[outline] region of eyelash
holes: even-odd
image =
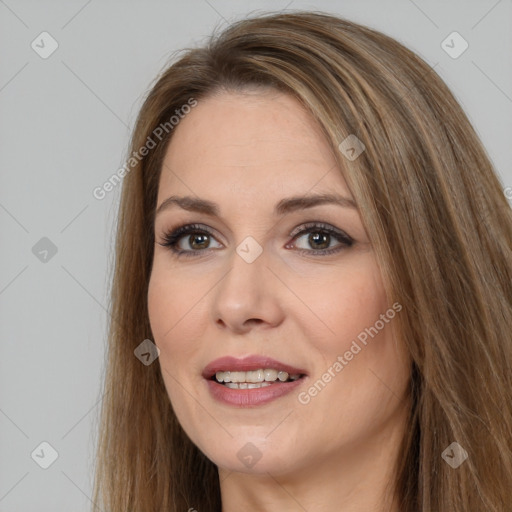
[[[293,241],[305,234],[314,233],[321,233],[333,236],[338,241],[342,243],[335,248],[318,250],[296,249],[301,253],[317,255],[326,255],[336,253],[344,249],[353,245],[354,240],[343,231],[335,229],[327,224],[315,222],[310,222],[300,226],[301,230],[292,232]],[[158,244],[169,248],[172,252],[178,256],[195,257],[205,252],[216,249],[188,250],[181,250],[176,248],[180,240],[186,235],[196,234],[207,235],[214,237],[214,233],[208,227],[197,224],[187,224],[177,228],[173,231],[168,232],[163,234],[164,243]]]

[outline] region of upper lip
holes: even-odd
[[[306,371],[281,362],[270,357],[255,355],[251,355],[243,358],[237,358],[230,356],[221,357],[209,363],[204,369],[202,375],[204,378],[209,379],[219,371],[251,371],[261,369],[275,369],[280,371],[284,371],[291,375],[301,374],[306,376]]]

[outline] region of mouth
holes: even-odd
[[[224,357],[211,362],[204,370],[202,375],[208,382],[210,391],[214,397],[230,404],[243,406],[263,404],[289,393],[299,385],[308,375],[304,369],[294,367],[271,358],[262,356],[249,356],[241,359],[230,357]]]

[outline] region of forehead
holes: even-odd
[[[249,91],[239,92],[224,92],[199,101],[197,106],[181,120],[174,133],[165,156],[161,174],[159,196],[173,192],[193,193],[203,196],[208,193],[219,198],[223,193],[252,194],[256,191],[267,194],[274,191],[278,194],[293,192],[304,193],[311,190],[348,192],[329,143],[315,120],[299,101],[290,95],[274,91]]]

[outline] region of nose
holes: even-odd
[[[277,326],[284,320],[284,312],[282,308],[282,302],[283,285],[275,275],[276,271],[272,266],[265,250],[253,261],[247,260],[234,250],[232,255],[228,261],[229,268],[225,270],[224,275],[220,280],[211,297],[213,320],[218,327],[239,334],[243,334],[256,327],[264,329]]]

